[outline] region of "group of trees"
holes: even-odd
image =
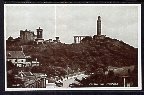
[[[100,39],[96,40],[92,40],[92,37],[87,37],[83,39],[82,38],[82,43],[78,44],[59,44],[47,43],[35,45],[31,44],[32,45],[26,44],[24,46],[24,52],[26,55],[30,55],[33,59],[37,58],[41,65],[38,68],[36,67],[33,68],[32,71],[46,72],[49,75],[56,75],[60,74],[61,75],[65,75],[67,70],[68,65],[71,69],[70,72],[77,72],[79,68],[80,71],[86,71],[90,72],[97,68],[110,66],[114,66],[119,67],[133,65],[137,64],[137,49],[130,46],[122,42],[117,41],[110,38]]]
[[[7,86],[8,88],[21,87],[23,86],[23,81],[21,79],[17,78],[15,78],[15,75],[18,74],[18,69],[11,61],[7,61],[6,65],[7,63],[7,70],[6,68],[7,74]],[[19,86],[16,85],[19,84]]]
[[[78,86],[86,87],[103,86],[107,87],[112,86],[123,87],[124,85],[124,81],[123,77],[117,74],[115,74],[113,70],[109,70],[107,74],[106,74],[104,69],[100,68],[97,69],[93,72],[95,73],[93,73],[89,76],[85,78],[82,78],[82,80],[80,80],[76,78],[75,80],[79,82],[80,85]],[[128,75],[126,75],[130,77],[126,77],[125,81],[125,85],[128,83],[130,83],[131,86],[136,87],[137,87],[138,82],[137,80],[137,76],[133,76],[134,71],[131,72],[129,68],[128,71]],[[78,85],[73,85],[76,86]]]

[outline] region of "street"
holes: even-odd
[[[89,75],[80,74],[79,75],[75,75],[75,76],[68,77],[68,79],[65,78],[63,81],[61,81],[63,84],[63,86],[61,87],[56,86],[55,83],[50,83],[46,84],[46,88],[69,88],[69,84],[78,82],[74,80],[76,79],[75,78],[79,79],[80,81],[83,77],[87,77]]]

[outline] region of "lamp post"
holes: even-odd
[[[36,66],[37,64],[37,57],[36,59]]]

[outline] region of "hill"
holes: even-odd
[[[71,73],[79,71],[86,71],[93,72],[98,68],[105,68],[109,66],[119,67],[135,65],[137,66],[138,58],[138,49],[131,46],[121,41],[107,37],[103,38],[105,39],[97,39],[93,40],[92,38],[84,38],[82,41],[82,43],[72,44],[54,43],[50,43],[38,44],[38,45],[30,43],[25,44],[17,43],[13,44],[15,45],[8,43],[7,46],[7,50],[14,49],[20,49],[15,47],[16,45],[19,46],[23,45],[24,52],[26,55],[30,55],[33,59],[38,58],[38,61],[40,61],[41,65],[39,69],[39,71],[47,72],[47,74],[56,75],[63,75],[67,73],[67,72]]]

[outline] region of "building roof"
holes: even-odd
[[[27,76],[32,76],[35,75],[30,72],[22,72]]]
[[[25,53],[24,55],[23,51],[7,51],[6,53],[6,57],[9,58],[25,58]]]
[[[29,71],[30,72],[26,72],[20,71],[18,75],[17,74],[17,78],[19,78],[23,80],[24,82],[24,86],[26,87],[30,85],[35,83],[37,81],[41,80],[41,78],[46,78],[47,75],[42,73],[32,73]]]

